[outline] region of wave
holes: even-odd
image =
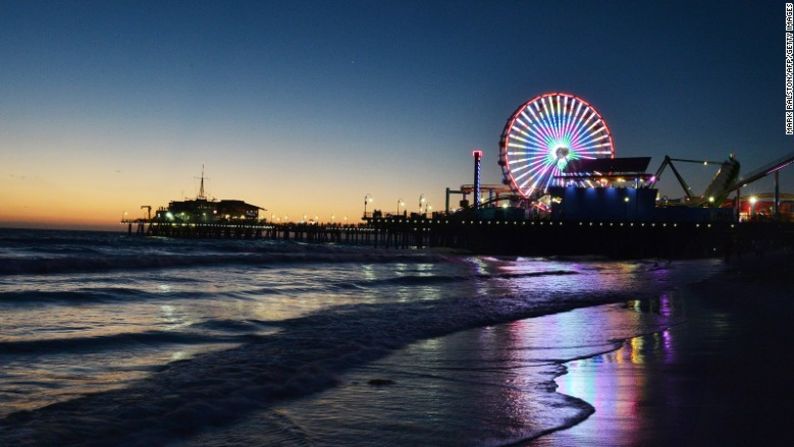
[[[254,299],[267,295],[294,294],[335,291],[342,292],[351,290],[358,291],[373,288],[398,286],[407,287],[417,287],[459,283],[476,280],[507,279],[529,277],[575,275],[576,271],[555,270],[549,271],[518,273],[479,274],[467,276],[459,275],[408,275],[376,280],[331,282],[314,287],[262,287],[231,292],[177,291],[155,292],[125,287],[108,287],[80,288],[72,290],[29,290],[0,292],[0,305],[41,304],[39,303],[73,305],[93,303],[112,303],[120,301],[148,300],[197,299],[209,297],[227,296],[238,299]]]
[[[91,303],[99,303],[123,301],[153,299],[160,299],[164,300],[200,298],[207,295],[218,296],[218,293],[198,292],[151,292],[119,287],[117,288],[87,288],[61,291],[37,290],[16,291],[0,293],[0,305],[7,304],[58,304],[75,305]]]
[[[0,341],[0,355],[19,354],[44,354],[85,351],[94,351],[111,349],[128,348],[132,346],[154,346],[166,344],[197,344],[220,343],[239,343],[248,339],[249,337],[212,335],[171,331],[148,331],[137,333],[125,333],[88,337],[78,337],[12,341]]]
[[[281,399],[303,396],[335,385],[340,374],[352,368],[382,357],[417,340],[438,337],[469,328],[485,326],[597,304],[626,300],[630,296],[618,294],[594,294],[590,295],[558,294],[553,301],[539,303],[513,296],[485,297],[475,300],[465,297],[448,298],[431,301],[343,305],[298,318],[279,321],[280,331],[272,335],[250,338],[238,347],[204,354],[186,360],[170,363],[152,375],[125,388],[92,394],[27,412],[13,413],[0,420],[0,438],[10,445],[67,445],[83,442],[89,434],[93,444],[108,445],[122,443],[126,445],[164,444],[183,437],[204,426],[230,423],[256,410],[272,406]],[[582,406],[577,419],[587,417],[589,407]],[[156,340],[163,335],[151,335]]]
[[[424,286],[451,283],[456,283],[477,280],[508,279],[526,277],[574,275],[579,272],[564,270],[547,271],[518,273],[504,273],[464,275],[407,275],[368,281],[352,282],[346,282],[334,284],[330,284],[329,287],[339,289],[353,289],[360,290],[368,287],[389,286]]]
[[[293,263],[383,263],[406,262],[438,262],[444,259],[444,255],[428,253],[400,253],[399,252],[361,251],[329,252],[278,252],[225,254],[205,253],[190,255],[169,254],[165,255],[138,254],[122,255],[42,257],[29,258],[11,257],[0,257],[0,275],[10,275],[75,273],[98,272],[118,270],[137,270],[226,265],[255,265],[268,266],[276,264]]]

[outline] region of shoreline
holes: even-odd
[[[526,445],[546,447],[588,445],[630,446],[635,445],[750,445],[791,445],[794,436],[784,429],[786,415],[791,413],[793,405],[782,396],[788,379],[784,372],[791,363],[790,344],[792,336],[784,331],[794,308],[791,298],[792,269],[784,252],[766,256],[746,257],[728,264],[727,269],[706,279],[688,285],[675,292],[683,308],[669,310],[683,314],[685,320],[661,330],[628,338],[615,351],[566,362],[566,373],[556,378],[557,392],[579,398],[595,408],[594,412],[579,424],[529,441]],[[782,368],[768,367],[770,363],[787,365]]]

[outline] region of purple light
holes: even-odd
[[[528,197],[543,193],[552,185],[562,184],[555,176],[561,175],[570,160],[614,157],[615,152],[611,134],[606,123],[599,113],[586,101],[571,94],[554,92],[541,95],[525,103],[515,111],[505,126],[500,144],[500,161],[506,181],[516,191],[524,197]]]

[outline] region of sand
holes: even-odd
[[[675,292],[675,308],[656,311],[679,312],[684,321],[664,331],[628,339],[618,351],[568,363],[568,373],[557,379],[560,392],[582,398],[596,408],[596,412],[580,425],[538,439],[532,445],[542,446],[729,445],[794,445],[791,421],[794,414],[793,389],[794,269],[790,254],[777,254],[735,260],[725,273]]]

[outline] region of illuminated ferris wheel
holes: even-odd
[[[549,186],[561,183],[559,179],[569,161],[579,159],[614,158],[615,150],[610,130],[602,117],[589,103],[572,94],[555,92],[540,95],[521,105],[507,121],[500,142],[500,160],[506,184],[524,198],[532,198],[544,194]]]

